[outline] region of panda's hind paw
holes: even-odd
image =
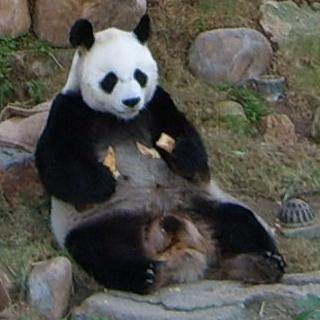
[[[269,264],[280,271],[283,272],[285,271],[286,263],[283,257],[279,253],[275,253],[270,251],[266,251],[263,255],[263,257],[267,262]]]

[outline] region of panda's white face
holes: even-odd
[[[89,49],[79,48],[76,54],[72,65],[67,83],[63,90],[64,92],[71,91],[80,91],[84,100],[89,107],[97,111],[112,113],[120,118],[129,120],[135,117],[145,106],[152,98],[156,88],[158,79],[158,72],[157,65],[146,45],[142,44],[132,32],[128,32],[113,28],[111,28],[95,34],[95,40],[93,46]]]

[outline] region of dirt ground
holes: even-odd
[[[279,146],[266,144],[261,133],[254,123],[255,134],[230,129],[229,125],[216,117],[212,108],[215,103],[229,98],[228,93],[195,78],[190,72],[187,66],[187,54],[191,43],[200,32],[215,28],[230,27],[251,27],[261,31],[259,24],[259,6],[263,0],[151,0],[149,4],[149,11],[153,24],[153,36],[149,45],[159,64],[161,76],[161,83],[172,95],[179,106],[198,127],[204,138],[210,157],[212,175],[223,189],[253,206],[273,227],[282,200],[289,196],[299,195],[313,207],[316,213],[320,216],[320,147],[310,139],[310,127],[314,110],[320,103],[319,83],[310,81],[307,87],[297,75],[303,75],[304,68],[297,70],[304,60],[309,57],[311,62],[319,66],[318,52],[303,52],[299,54],[280,50],[276,51],[270,73],[284,75],[288,84],[286,101],[276,104],[266,105],[270,113],[286,113],[295,124],[298,137],[297,143],[292,146]],[[48,201],[42,199],[23,202],[19,208],[9,208],[4,198],[0,200],[0,246],[5,249],[1,252],[0,265],[15,279],[17,304],[11,308],[18,310],[23,308],[26,278],[32,262],[65,253],[58,250],[49,229],[48,208]],[[29,107],[39,102],[52,98],[64,84],[73,53],[72,49],[55,49],[37,41],[30,35],[20,40],[11,58],[8,79],[15,89],[2,100],[2,104],[12,103]],[[320,239],[289,239],[278,235],[279,244],[288,264],[288,272],[299,272],[320,270]],[[75,290],[80,293],[76,299],[84,298],[89,293],[84,288],[89,280],[79,271],[75,276],[77,280]],[[4,44],[0,42],[0,54]],[[34,64],[40,66],[40,70],[34,68]],[[24,83],[30,84],[27,88]]]

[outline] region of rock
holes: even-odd
[[[45,192],[43,187],[39,180],[38,174],[34,164],[33,153],[40,134],[46,122],[50,106],[50,102],[46,102],[36,106],[32,109],[28,109],[12,106],[8,106],[1,111],[0,118],[0,183],[2,187],[2,193],[11,206],[15,207],[25,200],[33,198],[33,202],[43,198]]]
[[[288,228],[280,226],[277,226],[278,231],[283,235],[289,238],[304,238],[309,239],[320,238],[320,223],[319,218],[315,223],[314,225],[303,227],[292,228]]]
[[[320,12],[313,10],[308,6],[302,6],[300,7],[292,1],[265,1],[260,8],[261,15],[260,24],[265,32],[271,35],[271,40],[281,45],[286,43],[297,37],[297,36],[310,35],[320,36],[319,26],[320,16]]]
[[[281,283],[272,285],[262,285],[252,286],[244,285],[238,282],[224,281],[212,281],[208,280],[174,287],[163,288],[152,295],[142,296],[110,290],[105,293],[98,293],[85,300],[81,306],[75,309],[72,318],[74,320],[90,320],[93,316],[111,318],[117,320],[168,320],[188,319],[197,320],[206,320],[211,319],[228,320],[261,319],[261,304],[267,304],[263,314],[263,319],[291,319],[300,311],[297,302],[311,294],[320,295],[320,271],[315,273],[286,275]],[[260,307],[255,308],[256,304]]]
[[[68,306],[72,288],[72,269],[70,261],[64,257],[57,257],[47,261],[43,261],[35,264],[28,279],[28,299],[31,306],[40,314],[47,319],[54,320],[59,320],[65,315]]]
[[[213,84],[228,82],[234,83],[241,82],[254,78],[264,73],[270,64],[273,52],[270,44],[263,34],[253,29],[247,28],[227,28],[208,31],[202,33],[198,35],[195,41],[192,45],[189,52],[189,65],[192,72],[197,76]]]
[[[220,117],[235,116],[245,119],[247,119],[245,113],[241,104],[235,101],[231,100],[224,100],[226,101],[221,101],[214,105],[214,110],[216,114]]]
[[[320,11],[320,3],[319,2],[315,2],[311,4],[313,5],[311,6],[313,10]]]
[[[0,145],[0,171],[3,175],[3,171],[7,170],[14,166],[16,163],[20,163],[25,161],[27,159],[32,156],[31,153],[20,149],[6,146],[2,145],[1,147]]]
[[[320,107],[318,107],[315,112],[313,121],[311,127],[311,134],[312,138],[317,142],[320,142]]]
[[[70,28],[74,21],[80,17],[89,19],[93,24],[96,31],[112,26],[118,27],[129,30],[132,30],[146,10],[146,0],[124,0],[120,1],[114,0],[105,1],[97,0],[82,0],[78,1],[72,0],[37,0],[35,4],[34,12],[33,16],[34,30],[37,36],[48,41],[54,45],[63,47],[69,45],[69,34]]]
[[[5,36],[16,37],[24,33],[28,33],[31,23],[30,15],[28,8],[28,0],[0,0],[0,37]]]
[[[282,100],[286,97],[286,81],[285,77],[281,76],[273,75],[263,75],[260,77],[255,78],[252,82],[255,89],[262,96],[268,101],[271,102],[276,102]]]
[[[26,109],[22,107],[8,106],[1,111],[0,118],[0,145],[3,145],[21,148],[29,152],[34,152],[38,140],[41,133],[45,126],[49,112],[49,110],[52,102],[48,101],[40,104],[30,109]]]
[[[28,199],[33,199],[33,201],[43,199],[46,193],[39,179],[34,163],[33,155],[25,151],[14,148],[0,146],[0,183],[3,195],[8,203],[13,207],[17,207],[22,202]]]
[[[262,118],[259,123],[260,127],[264,132],[264,140],[269,143],[279,145],[292,145],[296,143],[297,137],[295,131],[295,127],[294,125],[287,115],[283,114],[275,114],[273,115],[268,115]]]

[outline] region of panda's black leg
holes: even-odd
[[[244,281],[250,283],[271,283],[279,281],[284,273],[285,263],[283,258],[278,251],[273,235],[262,224],[251,210],[239,204],[231,203],[223,203],[218,205],[215,215],[215,222],[219,231],[218,240],[221,253],[221,260],[218,273],[224,275],[224,278]]]
[[[246,254],[238,254],[228,257],[222,257],[217,266],[212,269],[212,277],[216,279],[225,280],[227,279],[232,280],[239,280],[248,283],[256,284],[267,283],[274,283],[280,281],[284,273],[285,263],[281,255],[276,254],[271,257],[267,257],[268,253],[264,254],[259,254],[250,253]]]
[[[272,234],[266,228],[252,211],[240,204],[234,203],[225,203],[203,202],[198,211],[208,219],[212,221],[214,232],[214,237],[217,241],[220,258],[217,262],[216,277],[224,279],[234,279],[254,283],[266,283],[279,281],[284,273],[285,261],[279,252]]]
[[[108,288],[130,291],[140,293],[148,293],[157,287],[158,268],[160,263],[145,256],[142,246],[142,234],[141,229],[144,225],[143,218],[135,215],[131,212],[123,213],[107,214],[103,217],[82,225],[70,232],[67,237],[65,242],[65,246],[71,255],[78,264],[101,284]]]

